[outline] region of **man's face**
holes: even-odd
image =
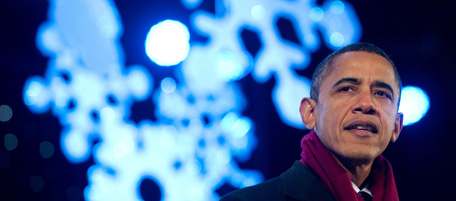
[[[363,161],[371,161],[383,152],[390,141],[394,142],[397,138],[402,127],[402,114],[397,113],[398,105],[399,91],[392,65],[384,58],[376,54],[359,51],[355,51],[342,54],[333,59],[333,70],[320,86],[319,102],[317,103],[315,111],[316,129],[317,134],[325,146],[334,154],[339,158]]]

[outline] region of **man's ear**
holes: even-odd
[[[401,131],[403,127],[403,114],[401,113],[397,113],[395,121],[395,125],[391,139],[391,142],[395,142],[398,138]]]
[[[304,124],[308,130],[313,130],[316,125],[316,118],[315,113],[317,104],[315,100],[308,98],[303,98],[301,102],[300,108],[300,112],[302,120]]]

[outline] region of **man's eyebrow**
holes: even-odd
[[[362,82],[359,79],[355,78],[343,78],[337,82],[333,85],[333,88],[344,83],[356,84],[360,84]]]
[[[375,81],[374,84],[374,86],[381,87],[379,88],[384,88],[390,91],[392,95],[393,94],[394,96],[394,92],[392,87],[390,87],[392,86],[384,82],[380,81]]]
[[[361,83],[362,82],[358,79],[356,78],[352,78],[348,77],[350,78],[343,78],[334,84],[333,87],[336,87],[342,84],[347,83],[354,84],[356,85]],[[383,88],[389,90],[394,96],[394,91],[392,87],[388,84],[382,81],[375,81],[373,85],[377,87]]]

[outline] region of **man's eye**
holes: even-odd
[[[391,97],[388,93],[381,91],[377,91],[376,94],[383,97],[387,97],[387,98],[391,99]]]
[[[338,90],[341,92],[347,92],[352,91],[354,90],[350,87],[343,87]]]

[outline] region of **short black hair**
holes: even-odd
[[[329,55],[318,65],[313,74],[312,78],[311,91],[310,98],[315,100],[318,104],[320,87],[322,83],[329,75],[333,69],[333,64],[332,66],[333,61],[337,56],[347,52],[360,51],[377,54],[383,57],[388,60],[391,64],[394,70],[395,76],[399,91],[399,97],[398,104],[399,106],[402,83],[399,74],[394,63],[388,55],[381,49],[373,44],[364,42],[359,42],[352,44],[348,45],[334,52]]]

